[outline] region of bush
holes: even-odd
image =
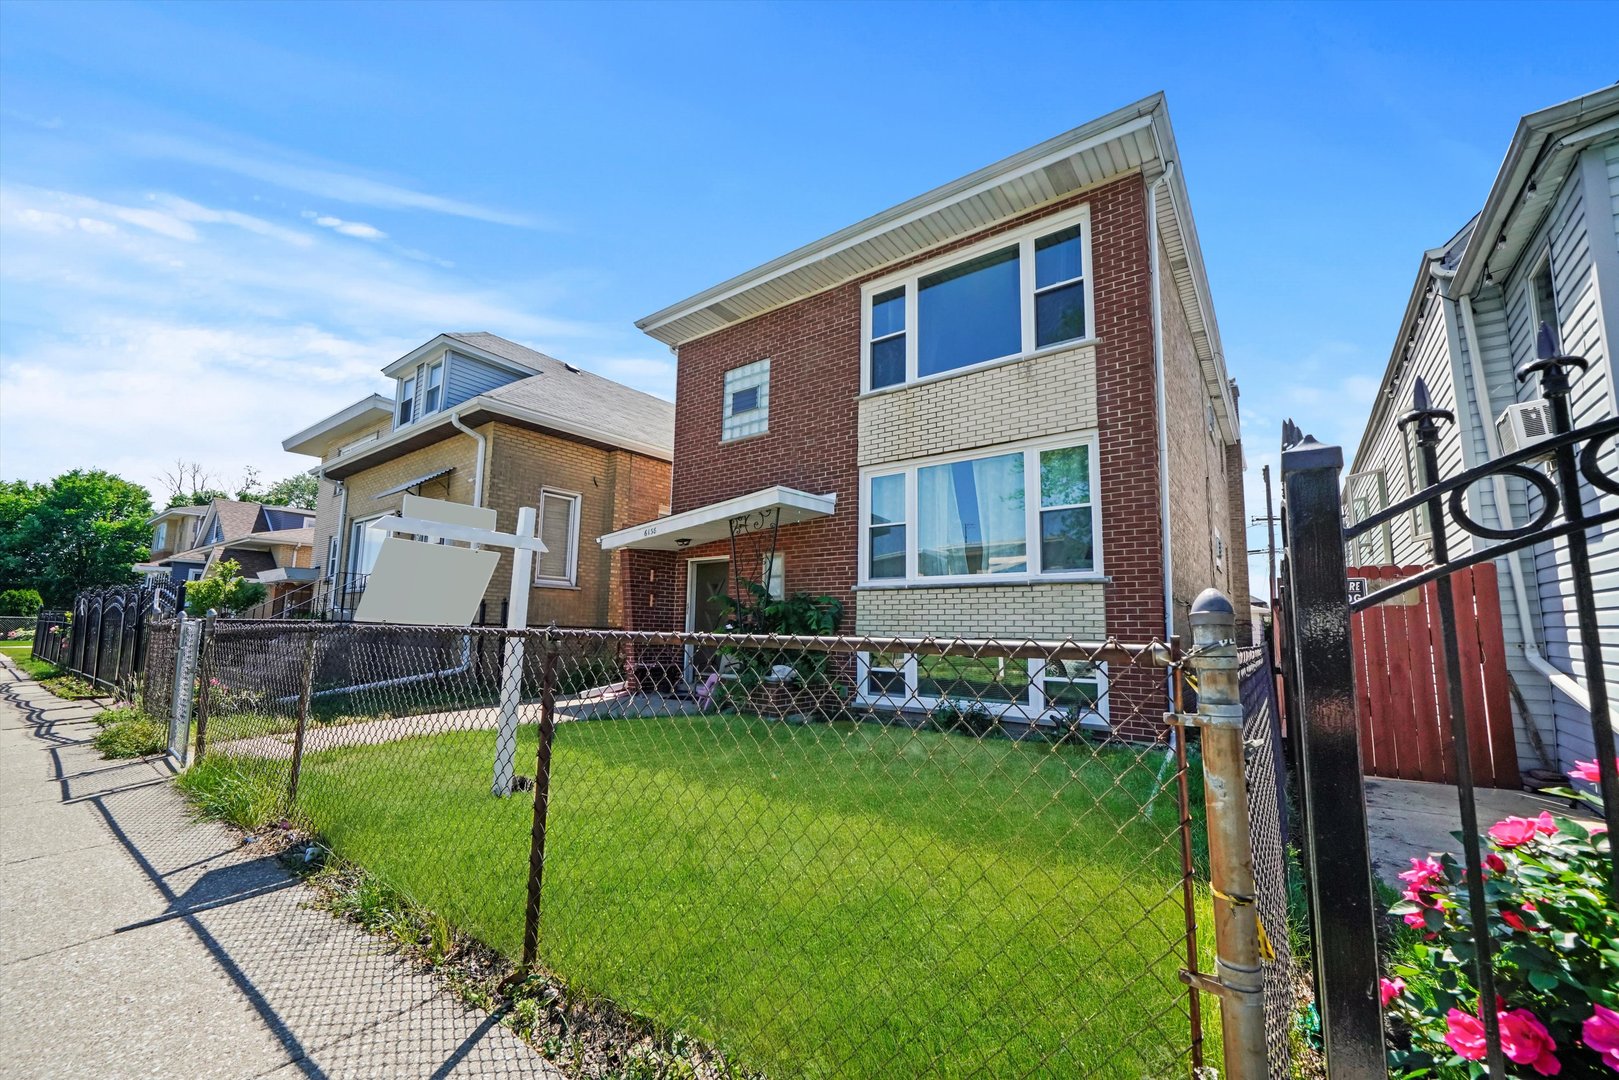
[[[961,701],[947,699],[934,708],[928,716],[934,729],[947,733],[956,732],[977,737],[982,737],[996,733],[1000,727],[1000,721],[983,703],[975,700]]]
[[[93,720],[101,727],[93,741],[95,746],[107,758],[129,758],[149,756],[165,752],[167,748],[167,729],[163,722],[147,715],[138,708],[126,706],[101,711]]]
[[[31,588],[5,590],[0,593],[0,615],[9,616],[34,616],[43,608],[43,601],[39,592]]]
[[[1509,817],[1489,829],[1484,871],[1497,995],[1496,1007],[1504,1049],[1516,1075],[1599,1076],[1604,1068],[1619,1072],[1619,915],[1607,900],[1611,841],[1603,829],[1543,813],[1535,819]],[[1464,871],[1451,855],[1412,860],[1402,901],[1390,909],[1420,936],[1390,962],[1391,979],[1383,979],[1382,994],[1394,1032],[1390,1062],[1396,1072],[1408,1075],[1477,1076],[1486,1049],[1473,968],[1477,936],[1468,916]],[[1595,780],[1596,763],[1581,763],[1576,779]],[[1566,791],[1567,796],[1596,802],[1591,794]]]
[[[263,602],[267,596],[267,588],[262,584],[244,579],[240,574],[239,563],[225,558],[211,567],[202,579],[188,583],[186,591],[186,612],[194,617],[204,616],[210,609],[226,614],[238,613]]]

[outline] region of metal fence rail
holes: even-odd
[[[1202,773],[1193,748],[1168,742],[1164,710],[1181,671],[1170,645],[495,630],[219,621],[201,649],[192,783],[213,784],[266,822],[286,816],[325,847],[518,963],[534,962],[569,985],[715,1048],[728,1068],[783,1076],[992,1075],[1172,1076],[1221,1059],[1181,973],[1205,968],[1191,943],[1199,910],[1207,908]]]
[[[184,607],[185,585],[169,582],[150,582],[141,585],[118,586],[79,593],[70,612],[41,612],[37,618],[32,653],[35,659],[48,661],[120,697],[132,697],[146,668],[148,627],[155,620],[171,619]]]

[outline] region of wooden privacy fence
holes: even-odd
[[[1456,777],[1449,736],[1452,717],[1445,675],[1444,646],[1437,608],[1437,588],[1454,587],[1465,709],[1475,785],[1512,788],[1521,786],[1511,713],[1497,574],[1494,564],[1486,561],[1352,615],[1352,646],[1355,660],[1357,710],[1364,771],[1367,775],[1454,784]],[[1368,592],[1427,569],[1421,566],[1372,566],[1347,569],[1349,578],[1366,578]]]

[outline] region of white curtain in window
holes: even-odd
[[[918,469],[918,570],[922,576],[960,576],[1001,573],[1021,573],[1027,570],[1026,524],[1023,453],[1015,453]]]

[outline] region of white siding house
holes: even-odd
[[[1524,117],[1481,212],[1445,245],[1425,252],[1378,396],[1345,482],[1345,513],[1352,522],[1426,484],[1418,474],[1414,446],[1396,422],[1410,407],[1416,378],[1426,381],[1435,406],[1455,411],[1458,423],[1441,428],[1440,476],[1481,465],[1501,454],[1494,421],[1509,404],[1540,398],[1539,377],[1519,383],[1515,368],[1534,356],[1537,329],[1543,321],[1557,332],[1563,353],[1586,357],[1591,367],[1574,375],[1570,404],[1576,426],[1615,416],[1613,335],[1619,332],[1619,87],[1611,87]],[[1497,560],[1520,758],[1525,764],[1562,770],[1594,754],[1587,695],[1591,676],[1581,656],[1567,543],[1556,540]],[[1589,534],[1607,685],[1619,692],[1619,527]],[[1518,478],[1476,483],[1465,498],[1470,517],[1498,529],[1526,523],[1540,509],[1538,497]],[[1405,515],[1349,552],[1350,563],[1420,564],[1431,560],[1432,547],[1423,525]],[[1452,556],[1489,544],[1452,525],[1446,535]],[[1619,498],[1585,486],[1586,511],[1613,509]],[[1610,443],[1603,455],[1604,472],[1615,475],[1619,448]]]

